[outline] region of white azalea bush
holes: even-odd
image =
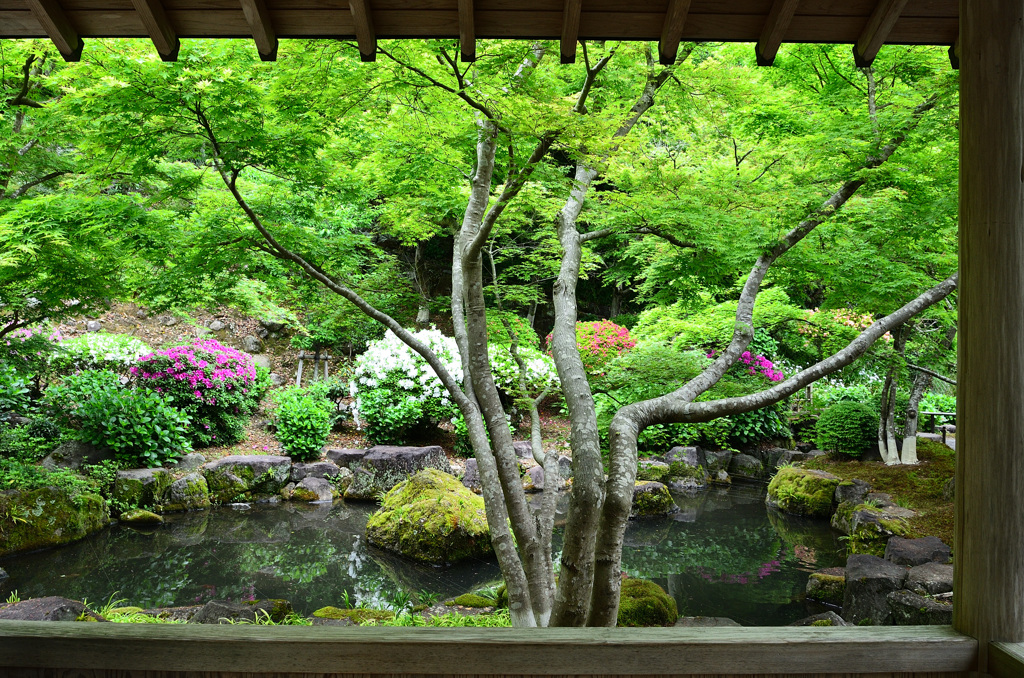
[[[123,375],[142,356],[152,353],[152,349],[139,339],[126,335],[96,333],[83,335],[59,341],[57,348],[50,361],[52,366],[56,371],[66,373],[88,370],[110,370]]]
[[[367,438],[375,444],[402,444],[414,435],[442,421],[450,421],[455,429],[457,439],[463,437],[465,426],[460,413],[431,367],[389,330],[382,339],[370,343],[366,352],[357,358],[352,383],[358,413],[364,422]],[[527,389],[534,397],[547,390],[554,390],[558,383],[553,361],[535,348],[520,347],[520,354],[527,363]],[[451,375],[461,383],[464,378],[456,341],[435,329],[416,331],[413,335],[437,354]],[[513,398],[518,395],[518,367],[506,345],[492,345],[490,349],[490,359],[496,383],[505,394]]]

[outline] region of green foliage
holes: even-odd
[[[878,423],[878,413],[864,404],[850,401],[844,401],[832,406],[824,412],[818,420],[816,444],[822,449],[852,456],[858,456],[870,449],[877,439]]]
[[[16,329],[0,328],[0,369],[10,369],[18,374],[28,377],[45,373],[49,367],[49,363],[55,355],[59,355],[60,347],[56,342],[61,336],[59,332],[54,332],[49,335],[35,328],[20,328]]]
[[[487,317],[487,328],[489,343],[506,345],[512,343],[512,339],[506,327],[506,323],[510,326],[521,349],[527,347],[539,350],[540,340],[537,334],[525,319],[517,315],[506,311],[488,310]]]
[[[64,429],[81,429],[82,423],[78,410],[81,405],[98,394],[120,389],[121,385],[118,375],[108,370],[86,370],[79,373],[64,377],[60,382],[49,387],[44,394],[43,408],[49,417]]]
[[[413,614],[402,614],[397,616],[392,620],[381,621],[374,625],[385,626],[433,627],[450,627],[503,628],[512,626],[510,613],[508,609],[500,609],[491,614],[471,615],[463,615],[456,613],[431,616],[427,618]]]
[[[368,440],[375,444],[404,444],[422,423],[425,415],[422,403],[412,396],[395,393],[386,389],[376,389],[360,394],[359,411],[365,422],[365,434]]]
[[[89,481],[73,471],[65,469],[49,470],[43,467],[12,459],[0,458],[0,489],[9,489],[30,490],[48,487],[56,487],[65,491],[73,500],[77,500],[81,495],[93,492],[95,488]]]
[[[918,408],[919,412],[956,412],[957,400],[955,395],[948,395],[932,392],[926,394],[921,400]],[[948,417],[936,417],[936,425],[955,423],[955,421]]]
[[[153,351],[139,339],[127,335],[113,334],[99,334],[89,333],[60,342],[60,350],[51,360],[52,368],[59,373],[67,373],[84,370],[110,370],[124,375],[138,358]]]
[[[314,384],[311,388],[290,387],[276,393],[274,399],[278,405],[276,411],[277,431],[276,435],[287,455],[298,461],[310,461],[318,458],[330,432],[333,422],[333,402],[326,398],[325,389]]]
[[[124,467],[123,462],[113,459],[106,459],[95,465],[85,465],[82,469],[82,474],[94,482],[97,490],[102,496],[109,498],[113,495],[113,492],[118,470]]]
[[[33,409],[33,405],[30,395],[30,381],[27,377],[15,370],[13,366],[6,363],[0,363],[0,413],[7,412],[12,412],[17,415],[24,416],[31,413]]]
[[[25,426],[0,428],[0,456],[30,463],[39,461],[56,447],[55,437],[49,437],[34,423]]]
[[[131,466],[155,467],[177,459],[181,453],[190,451],[191,447],[187,436],[188,415],[173,406],[168,398],[157,392],[144,389],[109,388],[94,393],[76,409],[76,415],[82,424],[78,435],[84,442],[111,449],[119,461]]]

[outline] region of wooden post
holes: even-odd
[[[305,355],[304,352],[300,352],[298,360],[297,374],[296,379],[296,386],[301,386],[301,382],[303,369],[303,363]]]
[[[958,417],[957,441],[954,628],[979,639],[979,671],[988,671],[988,641],[1024,641],[1024,386],[1024,0],[961,0],[960,121],[960,267]]]

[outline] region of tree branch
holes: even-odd
[[[952,385],[957,385],[957,381],[944,376],[939,373],[923,367],[907,363],[907,368],[920,372],[944,382],[948,383]]]

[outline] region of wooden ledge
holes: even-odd
[[[936,673],[952,675],[975,667],[978,641],[944,626],[819,628],[769,627],[684,629],[482,629],[281,627],[213,625],[142,625],[102,623],[0,621],[0,674],[9,675],[14,668],[91,670],[95,672],[178,671],[259,673],[493,675],[636,675],[751,674]]]
[[[1019,678],[1024,675],[1024,643],[993,642],[989,644],[988,672],[996,678]]]

